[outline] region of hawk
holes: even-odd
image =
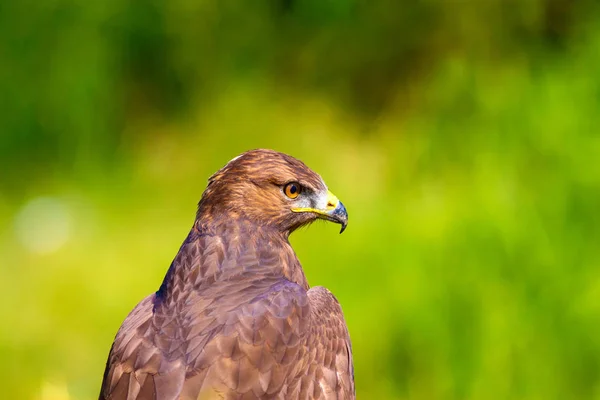
[[[336,298],[324,287],[310,287],[299,261],[288,240],[293,231],[321,218],[341,225],[341,232],[346,228],[348,216],[344,205],[330,192],[320,176],[300,161],[288,155],[270,150],[259,149],[246,152],[232,160],[211,177],[199,203],[196,218],[191,230],[173,261],[158,291],[142,300],[129,314],[119,329],[109,354],[99,398],[115,400],[235,399],[355,399],[355,392],[351,343],[341,307]]]

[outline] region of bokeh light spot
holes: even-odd
[[[57,198],[47,197],[39,197],[31,200],[25,204],[17,214],[15,220],[15,234],[19,242],[32,253],[44,254],[54,252],[64,245],[69,239],[71,232],[71,214],[66,204],[61,200]]]
[[[51,382],[46,382],[43,383],[39,397],[40,400],[68,400],[71,398],[69,394],[67,386],[63,383]]]

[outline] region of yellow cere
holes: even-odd
[[[330,191],[328,189],[327,196],[327,202],[326,209],[329,210],[335,209],[339,203],[339,199]]]
[[[327,203],[324,209],[320,209],[308,207],[299,207],[290,209],[294,212],[311,212],[319,214],[326,214],[330,211],[335,209],[339,205],[339,200],[331,191],[327,191]]]

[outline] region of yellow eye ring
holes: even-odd
[[[284,194],[291,199],[294,199],[298,197],[301,191],[301,185],[296,182],[292,182],[287,184],[284,188]]]

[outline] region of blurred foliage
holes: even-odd
[[[192,222],[196,203],[209,175],[237,154],[250,148],[267,147],[291,153],[318,171],[348,207],[351,225],[341,237],[331,225],[317,224],[291,238],[312,284],[328,286],[342,303],[353,341],[358,397],[366,399],[600,399],[600,133],[600,10],[594,1],[545,0],[427,1],[420,2],[283,0],[248,3],[204,0],[75,2],[71,0],[47,0],[43,2],[5,2],[0,5],[0,297],[0,375],[5,399],[93,399],[97,394],[109,347],[120,322],[139,299],[156,289]]]

